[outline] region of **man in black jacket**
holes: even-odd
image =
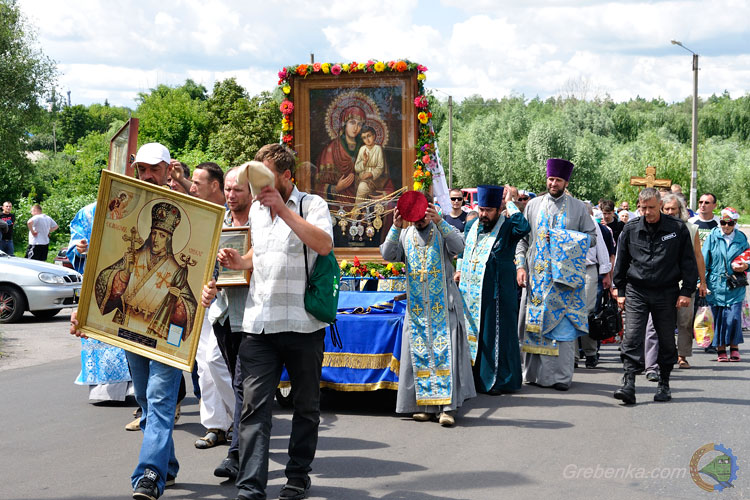
[[[614,282],[618,292],[618,304],[627,310],[625,330],[621,348],[621,357],[624,369],[623,386],[614,393],[614,397],[628,404],[635,404],[635,374],[644,369],[644,343],[646,324],[650,313],[659,339],[659,363],[661,377],[654,401],[667,401],[671,399],[669,377],[677,358],[674,334],[676,326],[676,308],[689,307],[691,294],[696,290],[698,275],[697,265],[688,229],[684,223],[678,219],[661,213],[661,199],[658,191],[652,188],[644,188],[639,195],[639,205],[643,215],[628,222],[621,233],[615,265]]]

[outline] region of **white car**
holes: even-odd
[[[40,319],[48,319],[56,315],[62,308],[71,306],[78,303],[82,279],[82,275],[73,270],[44,262],[10,256],[0,250],[0,323],[11,323],[19,320],[25,311],[29,311],[36,317]]]

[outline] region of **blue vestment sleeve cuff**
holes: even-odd
[[[454,227],[448,223],[443,219],[442,218],[439,224],[438,223],[438,228],[442,235],[445,236],[453,232]]]
[[[398,243],[399,241],[399,237],[401,229],[402,228],[399,228],[394,225],[395,226],[392,226],[389,232],[387,237],[387,241],[394,243]]]
[[[507,213],[509,217],[517,213],[520,213],[520,211],[516,205],[512,201],[508,201],[506,204],[506,213]]]

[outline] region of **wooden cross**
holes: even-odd
[[[641,186],[650,188],[659,187],[669,188],[672,184],[670,179],[656,179],[655,176],[656,168],[652,166],[647,166],[646,169],[645,177],[630,177],[630,184],[634,186]]]

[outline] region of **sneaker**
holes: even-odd
[[[589,369],[595,369],[598,364],[598,360],[596,355],[592,355],[590,356],[586,356],[585,368]]]
[[[137,431],[141,430],[140,427],[140,423],[141,419],[142,418],[138,417],[131,421],[130,423],[126,424],[125,429],[127,431]]]
[[[133,492],[133,498],[137,500],[156,500],[159,496],[156,482],[158,478],[158,474],[150,469],[145,469],[144,474],[138,482]]]
[[[646,376],[647,381],[652,382],[658,382],[661,380],[660,379],[659,375],[655,372],[648,372],[647,371]]]
[[[168,473],[165,483],[165,488],[168,487],[174,486],[176,483],[176,477],[169,474]]]
[[[227,456],[214,471],[214,476],[222,478],[227,478],[230,480],[234,481],[237,477],[239,469],[238,458],[231,456]]]

